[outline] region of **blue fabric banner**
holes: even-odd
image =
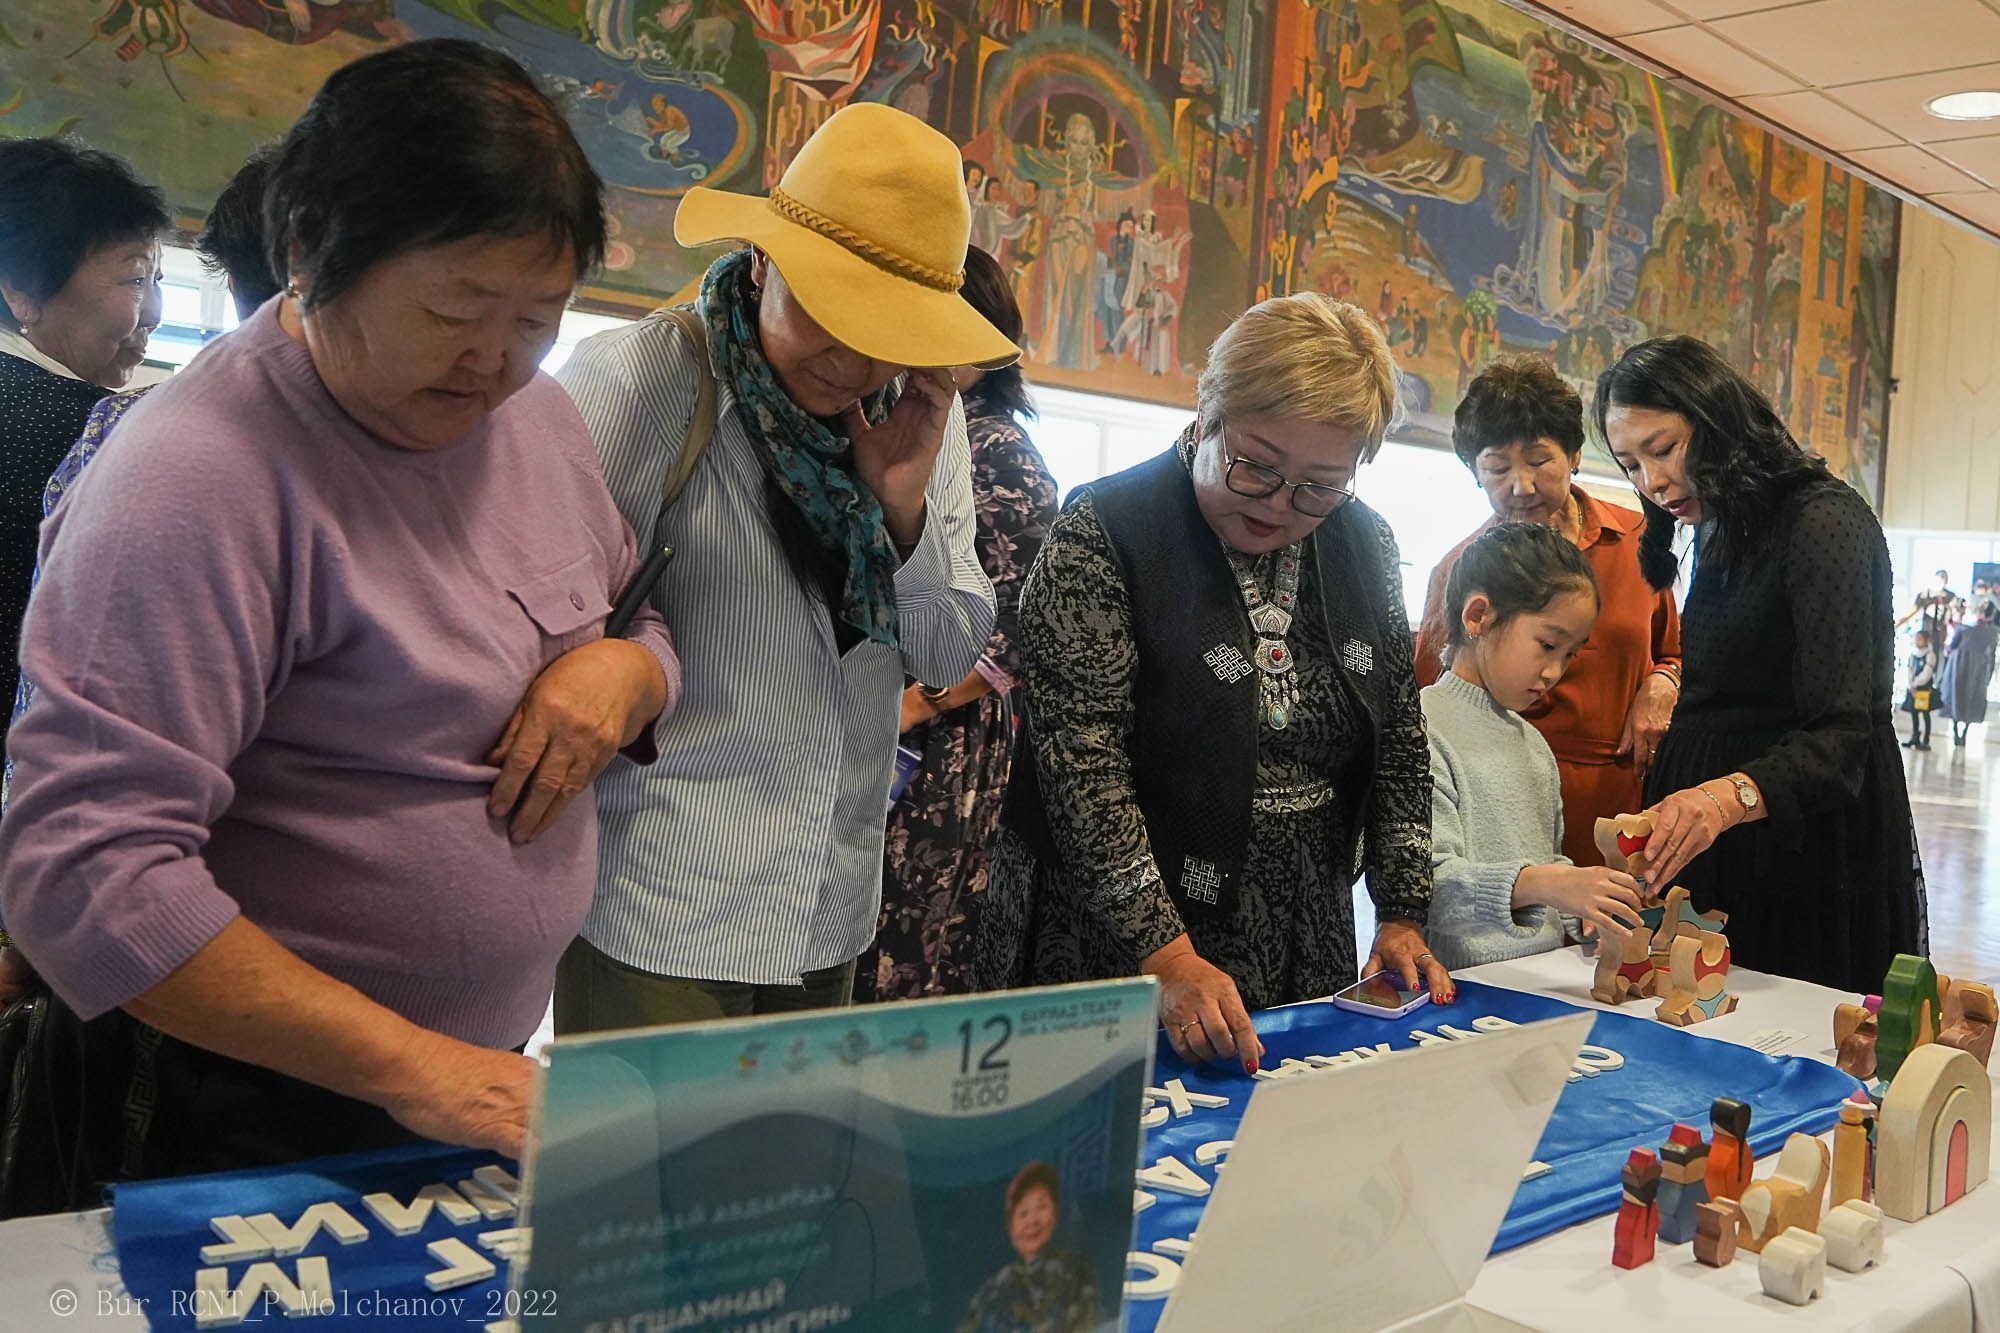
[[[113,1226],[122,1278],[155,1330],[195,1330],[198,1312],[213,1314],[235,1303],[249,1326],[283,1323],[274,1287],[260,1289],[252,1273],[263,1263],[296,1286],[309,1279],[314,1261],[325,1264],[331,1281],[323,1296],[301,1291],[312,1300],[313,1316],[298,1325],[319,1332],[419,1328],[475,1329],[508,1316],[507,1260],[481,1240],[514,1227],[511,1211],[492,1191],[462,1187],[483,1167],[498,1167],[512,1176],[515,1164],[492,1153],[429,1145],[323,1159],[284,1167],[122,1185],[115,1190]],[[366,1237],[346,1244],[328,1227],[313,1233],[298,1254],[204,1262],[201,1248],[229,1243],[211,1225],[211,1218],[246,1218],[237,1236],[259,1235],[248,1220],[271,1213],[279,1227],[293,1227],[312,1205],[333,1202],[366,1231]],[[429,1244],[453,1241],[493,1268],[490,1278],[432,1292],[425,1277],[453,1266],[428,1252]],[[426,1216],[410,1235],[397,1235],[363,1203],[364,1196],[382,1192],[406,1209],[430,1186],[439,1186]],[[204,1291],[197,1276],[202,1269],[222,1270]]]
[[[1861,1084],[1831,1065],[1801,1057],[1774,1057],[1655,1021],[1648,1001],[1630,1014],[1598,1012],[1588,1042],[1535,1153],[1548,1171],[1521,1184],[1492,1248],[1498,1253],[1616,1208],[1621,1193],[1620,1172],[1631,1148],[1661,1146],[1676,1121],[1694,1125],[1708,1136],[1710,1106],[1717,1097],[1730,1096],[1753,1107],[1752,1146],[1759,1156],[1775,1152],[1793,1132],[1821,1133],[1838,1121],[1838,1104]],[[1141,1192],[1135,1252],[1171,1255],[1198,1224],[1206,1200],[1174,1190],[1213,1187],[1217,1166],[1226,1163],[1226,1145],[1240,1120],[1255,1082],[1239,1070],[1190,1066],[1174,1054],[1162,1035],[1145,1117],[1148,1125]],[[1476,1040],[1481,1031],[1578,1012],[1577,1006],[1540,996],[1462,980],[1452,1007],[1426,1006],[1398,1019],[1357,1014],[1322,1001],[1265,1011],[1253,1017],[1265,1045],[1264,1074],[1281,1078],[1435,1041]],[[1164,1306],[1160,1295],[1132,1301],[1129,1329],[1151,1330]]]

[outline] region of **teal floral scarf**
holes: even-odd
[[[844,555],[845,575],[839,617],[867,638],[896,649],[899,643],[894,578],[900,563],[875,494],[853,473],[850,441],[801,408],[784,390],[763,353],[757,330],[757,308],[749,282],[751,253],[746,248],[713,263],[702,282],[700,302],[717,368],[731,385],[751,437],[762,447],[771,473],[780,490],[802,514],[811,533],[830,550]],[[863,409],[872,425],[881,422],[897,398],[892,386],[864,401]]]

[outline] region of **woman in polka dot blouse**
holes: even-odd
[[[1676,524],[1693,528],[1692,582],[1683,612],[1684,684],[1673,722],[1646,783],[1658,821],[1651,848],[1656,886],[1685,883],[1699,906],[1724,908],[1736,962],[1854,992],[1878,986],[1894,954],[1928,952],[1923,879],[1891,709],[1894,644],[1889,557],[1880,524],[1864,500],[1794,439],[1760,391],[1703,342],[1685,336],[1650,340],[1631,348],[1598,382],[1595,417],[1613,455],[1639,493],[1649,522],[1641,544],[1641,568],[1656,588],[1670,586],[1679,570],[1673,547]]]

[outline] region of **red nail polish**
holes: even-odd
[[[1247,1063],[1246,1069],[1249,1074],[1254,1075],[1259,1071],[1259,1060],[1253,1056]]]

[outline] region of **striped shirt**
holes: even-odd
[[[656,975],[759,984],[796,984],[803,972],[845,964],[872,940],[879,908],[885,819],[905,675],[943,687],[972,671],[993,627],[994,595],[975,554],[969,450],[962,406],[955,403],[928,489],[925,532],[895,578],[901,652],[867,639],[841,655],[827,608],[803,589],[786,563],[765,508],[763,448],[747,431],[728,382],[717,377],[717,426],[702,461],[672,509],[662,512],[662,485],[695,409],[702,365],[678,325],[658,314],[584,341],[559,374],[591,428],[615,502],[650,550],[671,543],[676,553],[652,600],[674,626],[685,691],[661,738],[661,760],[645,769],[617,758],[597,782],[600,847],[597,895],[581,934],[607,956]]]

